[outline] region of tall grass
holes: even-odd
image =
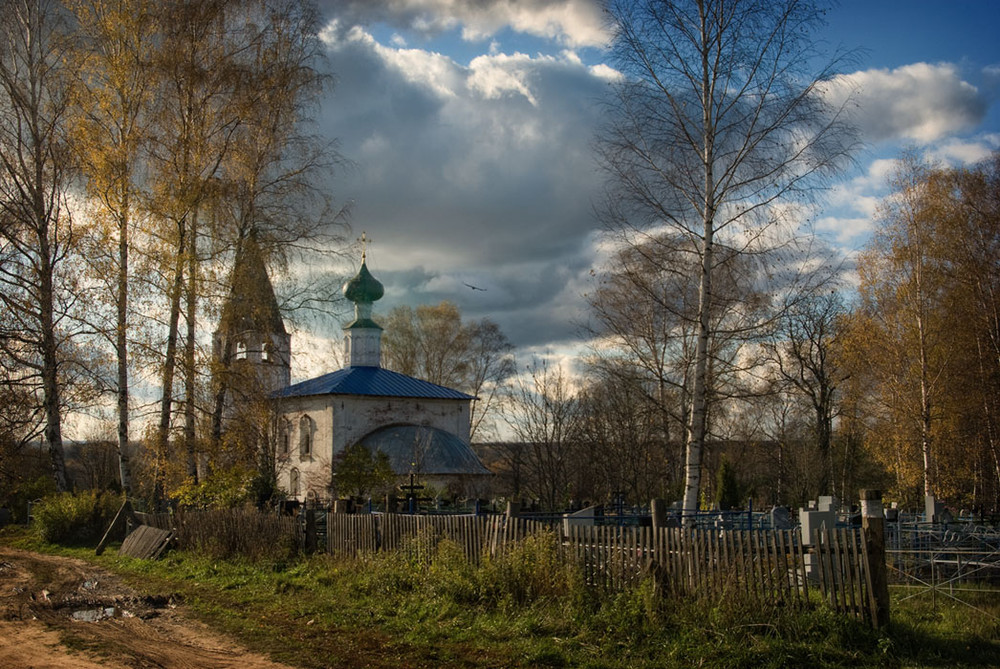
[[[297,553],[300,541],[297,522],[293,518],[259,511],[251,508],[177,512],[174,525],[176,542],[179,547],[201,553],[215,559],[222,559],[239,557],[266,562],[286,561],[292,559]]]

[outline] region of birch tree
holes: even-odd
[[[860,304],[850,318],[844,349],[851,374],[850,398],[867,452],[892,473],[894,492],[908,502],[918,502],[921,495],[934,495],[965,504],[998,508],[1000,501],[1000,450],[997,445],[997,390],[1000,386],[1000,317],[1000,255],[1000,199],[997,195],[997,159],[965,169],[934,168],[908,153],[890,182],[893,191],[880,206],[875,235],[858,259]]]
[[[164,285],[168,306],[161,384],[162,391],[156,435],[156,495],[162,497],[174,406],[175,382],[179,360],[181,372],[190,367],[195,338],[199,276],[199,246],[201,218],[208,203],[218,195],[218,179],[227,148],[240,122],[233,100],[239,82],[233,57],[238,53],[233,24],[237,0],[213,0],[205,3],[177,0],[170,5],[170,21],[163,25],[163,44],[156,58],[162,84],[159,89],[151,147],[153,187],[152,211],[162,223]],[[191,473],[194,449],[191,418],[186,418],[184,429],[186,470]],[[191,376],[184,376],[188,401],[195,399]],[[186,339],[181,336],[181,315],[186,316]]]
[[[0,16],[0,303],[4,312],[0,342],[4,353],[17,367],[20,381],[33,384],[39,389],[45,417],[44,438],[50,454],[54,480],[60,492],[69,488],[64,459],[62,430],[63,392],[61,373],[71,325],[69,317],[77,292],[68,269],[75,238],[65,198],[72,176],[72,162],[66,139],[69,86],[63,63],[66,56],[65,19],[60,4],[46,0],[16,0],[6,3]]]
[[[232,103],[240,121],[229,139],[218,176],[219,197],[213,201],[211,250],[216,264],[225,265],[230,256],[234,266],[252,239],[272,279],[279,279],[281,314],[289,319],[329,318],[329,305],[341,292],[331,282],[332,276],[307,276],[300,280],[290,278],[304,267],[324,266],[329,255],[336,255],[342,245],[346,207],[337,208],[331,195],[330,178],[343,162],[335,141],[317,136],[313,131],[313,115],[331,80],[325,72],[317,11],[313,3],[296,0],[252,0],[238,4],[235,41],[244,44],[233,64],[238,86],[233,89]],[[218,452],[224,440],[245,450],[274,448],[262,439],[235,445],[236,439],[223,439],[226,395],[249,397],[251,403],[267,404],[267,392],[258,392],[260,383],[244,383],[232,365],[232,342],[226,337],[219,358],[214,360],[211,417],[211,449]],[[274,478],[274,469],[266,452],[257,453],[258,473],[262,479]],[[258,299],[270,304],[271,295],[243,295],[243,299]],[[187,424],[193,414],[190,395],[185,410]],[[296,273],[285,271],[297,260]],[[189,385],[194,366],[187,364]]]
[[[944,238],[951,260],[946,269],[952,294],[947,303],[962,308],[964,313],[951,318],[949,322],[962,322],[966,326],[958,330],[966,357],[964,364],[957,365],[961,373],[951,375],[949,394],[964,400],[962,409],[954,419],[961,428],[955,441],[976,445],[971,462],[956,453],[955,461],[973,469],[952,478],[956,487],[968,493],[968,479],[975,481],[971,503],[977,506],[1000,509],[1000,153],[996,153],[980,165],[953,171],[950,177],[953,201],[949,207]]]
[[[904,158],[890,182],[894,192],[884,200],[879,209],[879,227],[858,260],[862,306],[850,337],[868,373],[875,375],[885,429],[876,433],[882,441],[887,462],[892,462],[900,491],[905,491],[913,481],[916,471],[923,496],[935,494],[934,440],[941,414],[942,384],[953,357],[950,346],[952,324],[947,317],[944,268],[940,251],[941,228],[939,221],[943,202],[947,197],[940,179],[933,177],[930,168],[911,155]],[[914,445],[919,463],[910,455]]]
[[[135,325],[129,296],[133,280],[130,258],[135,232],[144,215],[142,207],[146,194],[142,179],[152,97],[155,86],[153,62],[159,31],[157,5],[146,0],[74,0],[67,4],[76,19],[76,47],[73,65],[79,81],[74,109],[74,145],[80,160],[96,223],[87,255],[100,289],[95,301],[110,301],[114,315],[109,324],[97,324],[97,329],[111,342],[116,362],[115,389],[118,424],[117,447],[121,485],[126,492],[132,487],[128,454],[130,431],[129,398],[130,328]]]
[[[665,228],[689,240],[697,259],[697,325],[685,467],[684,510],[698,509],[703,448],[705,443],[715,276],[723,259],[716,253],[721,244],[735,251],[727,257],[761,256],[783,246],[783,202],[808,194],[818,179],[837,169],[853,145],[853,136],[838,109],[829,107],[822,94],[838,60],[817,69],[813,30],[821,24],[822,8],[801,0],[611,0],[608,6],[614,31],[612,53],[622,77],[609,104],[609,123],[599,139],[599,155],[608,174],[610,187],[603,214],[610,227],[638,232]]]

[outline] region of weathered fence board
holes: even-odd
[[[168,545],[173,535],[171,531],[159,529],[148,525],[140,525],[126,537],[119,550],[118,554],[141,559],[157,559]]]

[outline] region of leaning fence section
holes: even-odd
[[[173,513],[135,513],[136,517],[141,524],[173,532],[173,545],[181,549],[198,550],[214,557],[225,557],[239,555],[250,557],[273,557],[293,552],[301,540],[299,525],[294,518],[250,510],[231,510],[180,511]]]

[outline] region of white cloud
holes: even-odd
[[[496,99],[506,94],[520,94],[533,106],[537,106],[537,101],[530,89],[528,82],[531,70],[536,63],[529,57],[523,54],[517,53],[511,56],[500,54],[479,56],[472,60],[469,65],[470,73],[467,82],[471,89],[480,93],[487,99]]]
[[[873,219],[869,217],[848,218],[824,217],[816,221],[815,227],[818,231],[831,233],[836,241],[840,243],[849,243],[870,233],[873,228]]]
[[[954,138],[947,140],[936,146],[930,148],[926,153],[927,158],[932,162],[954,167],[976,163],[987,159],[995,152],[1000,149],[1000,134],[985,134],[970,140],[966,140]]]
[[[865,171],[836,185],[827,193],[823,209],[824,215],[817,219],[814,226],[818,233],[827,233],[838,244],[852,245],[864,240],[874,228],[874,221],[881,201],[888,191],[888,180],[900,161],[892,158],[873,159]]]
[[[472,2],[465,0],[327,0],[321,3],[349,22],[378,21],[431,36],[460,27],[463,40],[478,41],[490,38],[506,27],[519,32],[556,41],[568,46],[603,46],[609,41],[599,0],[479,0]]]
[[[848,108],[863,132],[867,141],[876,142],[904,139],[928,144],[951,134],[975,127],[984,118],[987,103],[976,87],[962,80],[958,67],[948,63],[934,64],[916,63],[893,69],[871,69],[837,77],[827,93],[834,102],[842,103],[853,93],[854,97]]]
[[[624,75],[619,71],[605,64],[598,64],[591,67],[590,70],[591,74],[602,79],[613,82],[621,80]]]
[[[340,369],[344,363],[343,340],[342,332],[331,336],[324,336],[300,327],[291,327],[292,343],[291,374],[293,383]]]
[[[462,73],[454,61],[444,55],[419,49],[394,48],[381,45],[368,33],[358,26],[354,26],[348,31],[347,40],[371,48],[386,66],[398,71],[407,82],[419,85],[443,97],[453,97],[462,83]]]
[[[355,201],[353,225],[373,238],[368,265],[386,285],[386,296],[378,308],[388,311],[395,303],[418,304],[453,299],[469,318],[491,317],[519,344],[572,338],[582,310],[580,278],[594,263],[586,236],[598,225],[592,213],[592,199],[602,185],[590,146],[601,115],[596,102],[606,89],[607,78],[595,74],[570,51],[554,56],[496,53],[477,56],[466,67],[439,53],[391,47],[360,28],[338,28],[326,38],[329,60],[338,82],[318,121],[327,133],[340,139],[342,152],[356,164],[335,183],[337,198]],[[489,288],[474,292],[462,282]]]

